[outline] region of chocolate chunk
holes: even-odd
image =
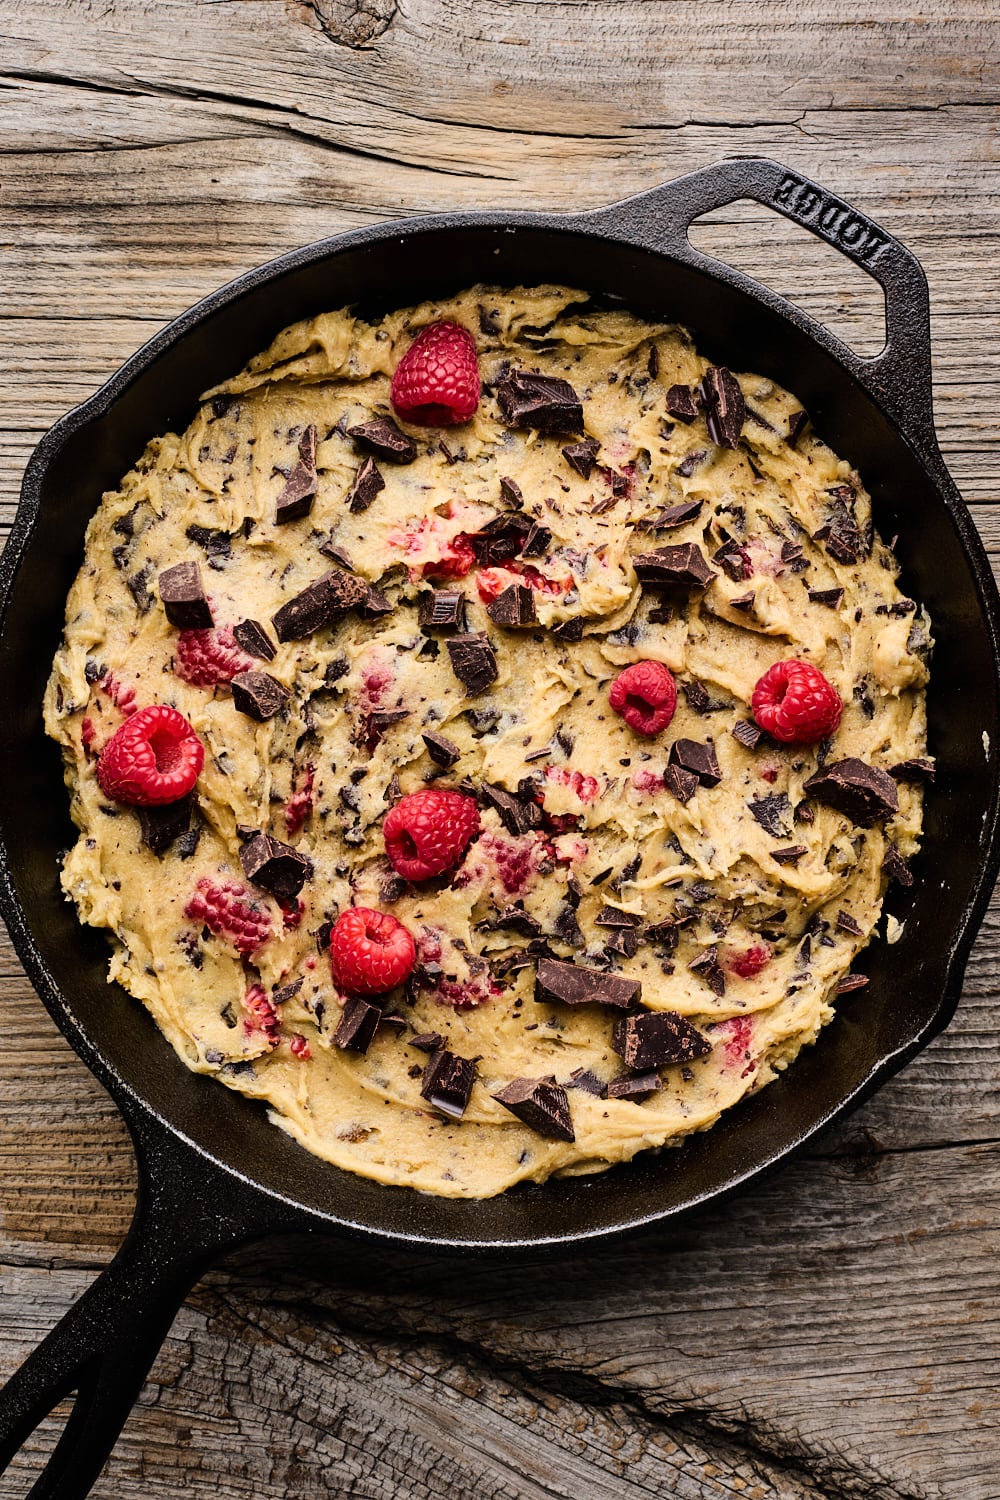
[[[725,974],[721,967],[717,950],[713,947],[705,949],[695,960],[688,964],[689,970],[700,975],[706,982],[716,995],[720,997],[725,994],[726,986],[726,979]]]
[[[630,1069],[641,1072],[671,1064],[691,1061],[711,1052],[711,1044],[703,1034],[676,1012],[646,1012],[619,1018],[614,1024],[611,1046],[620,1055]]]
[[[638,933],[633,928],[618,928],[613,930],[604,945],[604,951],[610,957],[622,956],[628,958],[634,957],[637,951],[639,942]]]
[[[304,430],[298,445],[299,458],[276,501],[275,523],[280,525],[305,516],[311,511],[318,484],[316,465],[316,427],[311,425]]]
[[[418,623],[422,631],[439,630],[455,630],[463,633],[466,623],[466,603],[464,594],[456,591],[437,591],[433,590],[421,595],[418,604]]]
[[[645,531],[668,530],[677,528],[686,524],[697,517],[703,508],[704,500],[692,500],[664,509],[637,523],[637,529]]]
[[[791,815],[791,807],[787,793],[781,792],[748,802],[748,806],[754,818],[769,835],[777,839],[788,838],[790,834],[789,819]]]
[[[332,537],[320,545],[319,550],[323,555],[332,558],[348,571],[353,573],[357,571],[353,560],[346,548],[334,543]]]
[[[232,633],[238,645],[248,654],[258,659],[273,660],[276,654],[276,648],[260,623],[253,619],[247,619],[233,626]]]
[[[722,568],[734,582],[742,582],[753,572],[749,555],[746,549],[735,540],[730,539],[712,555],[712,561]]]
[[[715,786],[723,779],[713,741],[701,742],[680,738],[673,743],[670,750],[669,759],[670,764],[679,766],[696,777],[701,784],[711,788]]]
[[[418,1034],[411,1038],[408,1045],[428,1053],[432,1053],[442,1049],[445,1039],[441,1034],[434,1032]]]
[[[352,484],[346,496],[349,511],[356,514],[367,510],[377,496],[385,487],[385,481],[373,458],[369,456],[357,470]]]
[[[576,434],[583,430],[583,414],[580,399],[570,383],[564,379],[519,370],[511,372],[496,385],[497,401],[505,421],[513,427],[532,428],[547,434],[565,433]]]
[[[347,1000],[333,1039],[335,1045],[344,1050],[366,1053],[374,1037],[382,1016],[381,1007],[359,996],[354,996]]]
[[[708,451],[703,449],[689,451],[679,463],[676,468],[677,476],[685,478],[690,477],[696,469],[708,456]]]
[[[259,722],[264,722],[275,716],[287,702],[289,696],[288,689],[268,673],[250,670],[241,673],[232,679],[231,685],[234,705],[238,711]]]
[[[743,611],[752,611],[755,605],[755,595],[754,591],[750,591],[745,594],[731,599],[730,598],[729,603],[731,608]]]
[[[186,528],[185,534],[188,539],[193,541],[204,549],[209,560],[227,558],[231,556],[232,534],[224,530],[209,528],[193,524]],[[113,529],[118,530],[118,522]]]
[[[371,754],[384,737],[387,730],[397,723],[409,716],[409,711],[404,709],[397,710],[375,710],[363,715],[359,726],[358,743],[366,749],[367,753]]]
[[[546,1137],[571,1142],[575,1140],[567,1094],[552,1075],[541,1079],[518,1078],[492,1097],[499,1103],[537,1133]]]
[[[841,977],[836,983],[835,992],[841,994],[853,991],[867,986],[870,982],[868,977],[861,974],[852,973]]]
[[[787,440],[791,447],[796,447],[801,436],[809,421],[808,413],[802,408],[789,414]]]
[[[763,735],[763,731],[753,721],[739,720],[733,727],[731,731],[734,738],[748,750],[755,750]]]
[[[628,1099],[637,1104],[642,1102],[662,1087],[662,1082],[655,1070],[641,1073],[626,1073],[609,1082],[603,1096],[610,1099]]]
[[[912,783],[933,782],[935,778],[935,766],[932,760],[925,758],[912,758],[900,762],[889,768],[889,773],[895,781]]]
[[[293,901],[299,894],[305,881],[312,877],[313,869],[311,861],[299,851],[264,832],[258,832],[241,846],[239,853],[243,871],[250,882],[267,891],[281,901]]]
[[[495,732],[500,720],[500,709],[493,707],[485,707],[480,709],[470,709],[465,711],[465,716],[469,723],[475,738],[481,738]]]
[[[535,998],[542,1003],[562,1003],[573,1006],[591,1003],[605,1005],[621,1010],[626,1009],[641,998],[641,981],[631,978],[557,959],[542,958],[538,963]]]
[[[811,602],[833,609],[838,609],[842,601],[844,592],[843,588],[832,588],[825,590],[808,590],[808,597]]]
[[[434,1053],[424,1071],[420,1092],[439,1112],[454,1120],[460,1120],[469,1102],[476,1072],[475,1062],[443,1049]]]
[[[664,785],[681,803],[685,804],[690,801],[698,788],[699,778],[693,773],[675,763],[668,765],[664,773]]]
[[[522,513],[505,511],[481,527],[478,531],[466,534],[466,538],[472,547],[478,564],[486,567],[504,565],[519,556],[534,524],[530,518]]]
[[[487,614],[496,624],[510,628],[530,626],[537,623],[533,591],[529,588],[517,583],[510,585],[486,605]]]
[[[561,450],[563,455],[571,467],[586,480],[590,478],[600,447],[599,440],[588,438],[576,444],[566,446]]]
[[[638,926],[641,918],[633,914],[614,907],[604,906],[594,920],[596,926],[615,928],[634,928]]]
[[[465,688],[467,695],[475,695],[485,690],[498,677],[498,669],[494,650],[486,634],[480,632],[451,636],[446,643],[453,671]]]
[[[843,813],[859,826],[867,827],[898,812],[898,796],[895,783],[885,771],[868,765],[856,757],[850,757],[826,766],[804,784],[804,790],[818,800]]]
[[[576,643],[582,640],[584,628],[583,618],[578,616],[564,621],[551,628],[551,634],[555,637],[568,643]]]
[[[898,883],[907,888],[912,886],[914,882],[914,877],[905,860],[900,854],[896,846],[890,842],[881,867],[890,879],[895,879]]]
[[[520,555],[525,558],[540,558],[545,556],[552,544],[552,533],[550,529],[537,523],[534,523],[524,540]]]
[[[852,915],[843,910],[839,910],[837,916],[835,924],[837,928],[855,936],[863,936],[863,930],[860,925]]]
[[[136,808],[140,824],[143,841],[152,852],[158,856],[164,853],[174,841],[188,832],[191,818],[193,798],[189,795],[166,805]]]
[[[213,618],[202,584],[199,565],[191,560],[175,565],[161,572],[158,579],[159,589],[167,618],[177,629],[207,629],[213,626]]]
[[[543,818],[542,809],[534,799],[516,796],[500,786],[485,782],[481,788],[482,799],[498,813],[507,831],[515,835],[520,835],[540,826]]]
[[[564,1087],[577,1089],[598,1097],[603,1094],[605,1086],[603,1082],[592,1070],[579,1068],[573,1072]]]
[[[557,938],[573,948],[582,948],[586,946],[586,940],[581,930],[574,908],[568,903],[564,903],[558,911],[553,924],[553,936]]]
[[[432,731],[422,733],[422,738],[427,748],[428,753],[435,764],[445,769],[449,768],[456,763],[460,756],[460,749],[451,739]]]
[[[304,639],[326,626],[344,617],[351,608],[363,602],[367,598],[368,586],[362,579],[336,568],[322,576],[279,609],[271,619],[279,642]]]
[[[698,410],[693,391],[688,385],[674,384],[666,392],[665,404],[668,414],[677,421],[690,424],[697,418]]]
[[[347,429],[347,435],[384,459],[399,464],[409,464],[417,457],[417,448],[415,442],[401,430],[390,417],[377,417]]]
[[[678,928],[679,924],[672,919],[666,919],[647,927],[643,935],[645,941],[667,952],[674,952],[678,944]]]
[[[794,864],[804,855],[808,852],[807,846],[799,844],[789,846],[771,851],[771,856],[774,861],[780,864]]]
[[[710,438],[719,446],[731,449],[737,448],[746,416],[745,402],[739,383],[726,366],[709,367],[702,381],[699,394],[704,411]]]
[[[542,936],[541,922],[517,904],[501,912],[491,921],[487,921],[476,925],[486,929],[499,930],[512,930],[530,938]]]
[[[649,553],[638,554],[631,559],[640,583],[657,586],[679,585],[706,589],[716,576],[698,545],[693,543],[662,547]]]
[[[523,503],[523,495],[519,485],[511,476],[500,476],[499,482],[501,501],[510,509],[520,509]]]
[[[393,612],[394,607],[383,591],[373,585],[368,584],[365,597],[357,606],[359,615],[364,619],[375,619],[383,617]]]

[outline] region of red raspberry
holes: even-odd
[[[453,791],[426,789],[403,797],[385,816],[383,828],[386,851],[395,870],[407,880],[418,881],[442,874],[458,866],[468,845],[480,828],[478,807],[474,798]]]
[[[728,966],[731,972],[742,978],[752,978],[761,972],[771,960],[773,952],[769,944],[761,943],[732,956],[729,960]]]
[[[295,788],[285,804],[284,815],[287,832],[292,835],[299,831],[313,810],[313,793],[315,774],[315,766],[309,762],[303,769],[301,777],[296,772],[295,781]]]
[[[391,382],[391,401],[398,415],[409,422],[424,426],[449,426],[466,422],[476,413],[481,395],[481,384],[474,341],[466,329],[452,322],[443,321],[429,326],[421,331],[397,366]]]
[[[175,647],[175,672],[183,680],[194,685],[206,687],[229,684],[238,673],[255,669],[259,664],[238,646],[229,627],[220,628],[181,630],[177,635]]]
[[[624,669],[612,684],[609,693],[610,705],[634,731],[645,736],[654,736],[669,725],[675,713],[677,698],[676,685],[671,673],[662,663],[652,660],[643,660]]]
[[[764,673],[755,686],[751,702],[753,714],[759,726],[782,743],[814,743],[831,735],[839,727],[842,711],[842,703],[835,689],[817,668],[802,660],[792,659],[776,663]]]
[[[272,931],[270,918],[266,910],[253,901],[245,887],[235,882],[216,883],[204,876],[198,881],[196,891],[185,906],[185,916],[203,924],[218,936],[226,937],[241,954],[247,955],[253,952],[269,939]]]
[[[349,993],[357,995],[376,995],[385,993],[403,982],[412,971],[416,960],[416,947],[411,933],[391,914],[362,907],[352,907],[342,912],[332,930],[330,941],[330,963],[335,983]]]
[[[103,748],[96,766],[97,781],[105,795],[117,801],[137,806],[152,806],[172,803],[187,795],[194,787],[204,763],[204,748],[187,719],[176,710],[165,705],[154,705],[134,712]]]
[[[247,1014],[243,1024],[248,1037],[260,1032],[270,1048],[276,1047],[279,1043],[281,1025],[279,1016],[263,987],[255,982],[246,991],[243,998],[243,1007]]]

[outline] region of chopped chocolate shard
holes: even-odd
[[[855,936],[863,936],[863,930],[860,925],[852,915],[843,910],[838,910],[835,924],[837,928]]]
[[[653,531],[675,529],[698,517],[704,505],[704,500],[692,500],[662,510],[638,522],[636,529],[644,531]]]
[[[194,524],[186,528],[185,536],[203,548],[209,560],[227,558],[231,556],[231,547],[232,535],[224,530],[208,528]],[[118,522],[113,529],[118,530]]]
[[[856,973],[852,973],[842,976],[837,982],[835,988],[837,994],[847,993],[867,986],[870,982],[868,976]]]
[[[636,575],[642,584],[659,587],[678,585],[706,589],[716,576],[698,545],[693,543],[662,547],[649,553],[637,554],[632,560]]]
[[[583,639],[584,622],[582,617],[577,616],[552,627],[551,634],[557,638],[568,643],[576,643]]]
[[[604,1092],[604,1097],[611,1099],[627,1099],[637,1104],[641,1103],[655,1092],[662,1088],[662,1082],[655,1070],[639,1073],[626,1073],[609,1082]]]
[[[495,623],[504,627],[513,628],[530,626],[537,623],[533,591],[527,587],[516,583],[510,585],[486,605],[487,614]]]
[[[522,546],[520,555],[525,558],[544,557],[550,548],[552,541],[552,533],[550,529],[534,522],[527,535]]]
[[[682,738],[675,741],[671,747],[669,757],[670,764],[678,766],[696,777],[700,784],[709,787],[715,787],[722,779],[722,773],[712,741],[700,742]]]
[[[435,1032],[418,1034],[411,1038],[407,1045],[428,1053],[433,1053],[442,1049],[445,1039],[441,1034]]]
[[[708,451],[704,449],[697,449],[690,452],[679,462],[676,468],[677,476],[685,478],[690,477],[694,472],[708,456]]]
[[[460,749],[454,742],[444,736],[432,731],[422,733],[422,738],[426,746],[428,753],[435,764],[445,769],[449,768],[457,762],[460,756]]]
[[[466,619],[465,611],[466,603],[464,594],[456,591],[439,591],[433,590],[421,595],[418,604],[418,623],[422,631],[439,630],[454,630],[460,632],[465,631]]]
[[[390,417],[377,417],[347,429],[347,435],[385,460],[399,464],[409,464],[417,457],[417,448],[415,442],[401,430]]]
[[[485,690],[498,677],[498,666],[493,648],[486,634],[480,632],[451,636],[446,643],[453,671],[465,688],[467,695],[475,695]]]
[[[553,936],[564,942],[572,948],[582,948],[586,946],[586,941],[579,924],[574,908],[569,903],[565,903],[560,907],[553,924]]]
[[[809,422],[809,415],[803,408],[789,413],[787,441],[791,447],[796,447],[801,436]]]
[[[893,779],[883,770],[873,767],[853,756],[826,766],[804,784],[804,790],[817,800],[831,806],[862,827],[867,827],[898,812],[898,796]]]
[[[889,768],[889,773],[896,782],[909,782],[914,783],[933,782],[935,778],[935,766],[933,761],[927,758],[912,758],[900,762]]]
[[[232,633],[238,645],[248,654],[258,659],[273,660],[276,654],[276,648],[261,624],[253,619],[247,619],[233,626]]]
[[[331,558],[350,572],[356,572],[354,561],[346,548],[334,543],[332,537],[320,545],[319,550],[323,555]]]
[[[280,525],[305,516],[311,511],[318,484],[316,465],[316,428],[310,424],[303,433],[298,444],[299,458],[276,501],[275,523]]]
[[[794,864],[804,855],[808,852],[808,847],[800,844],[789,846],[771,851],[771,856],[774,861],[780,864]]]
[[[496,516],[477,531],[465,534],[480,566],[495,566],[502,565],[519,556],[534,524],[529,517],[519,512],[505,511]]]
[[[811,602],[833,609],[838,609],[842,601],[844,592],[843,588],[832,588],[825,590],[808,590],[808,597]]]
[[[304,980],[302,975],[295,980],[274,989],[272,993],[272,1003],[277,1004],[284,1004],[298,994],[302,987]]]
[[[334,569],[322,576],[279,609],[271,619],[279,642],[305,639],[324,627],[344,617],[351,608],[363,602],[367,598],[368,586],[363,580],[342,570]]]
[[[213,618],[202,584],[199,565],[191,560],[174,565],[161,572],[158,579],[159,589],[167,618],[177,629],[207,629],[213,626]]]
[[[791,816],[790,800],[785,792],[768,795],[760,799],[749,801],[747,805],[754,818],[769,835],[776,839],[787,839],[790,835],[789,820]]]
[[[472,709],[466,710],[465,715],[476,738],[480,738],[493,733],[497,730],[500,719],[500,709],[493,707],[485,707],[480,709]]]
[[[611,1045],[614,1051],[622,1057],[628,1067],[640,1073],[667,1065],[692,1061],[711,1052],[711,1045],[707,1038],[676,1012],[646,1012],[619,1018],[614,1025]]]
[[[622,956],[628,958],[634,957],[638,948],[639,937],[634,928],[615,928],[604,945],[604,951],[609,957]]]
[[[695,774],[675,763],[668,765],[664,773],[664,785],[681,803],[685,804],[691,800],[698,788],[699,780]]]
[[[356,472],[353,482],[346,496],[349,511],[356,514],[367,510],[381,491],[385,489],[385,481],[373,458],[369,455]]]
[[[285,705],[289,697],[288,689],[270,674],[251,670],[238,674],[231,682],[233,702],[237,710],[258,722],[264,722],[274,717]]]
[[[499,785],[484,782],[480,790],[483,801],[497,812],[507,831],[515,835],[520,835],[540,826],[543,818],[542,808],[533,799],[516,796]]]
[[[696,419],[698,412],[697,404],[692,389],[688,386],[680,384],[674,384],[666,392],[665,404],[668,414],[677,421],[689,424]]]
[[[567,380],[518,370],[512,371],[496,385],[497,401],[505,421],[515,428],[533,428],[548,434],[562,433],[577,434],[583,430],[583,413],[580,398]]]
[[[179,838],[189,831],[193,798],[189,795],[166,805],[136,808],[140,824],[143,841],[154,854],[161,855]]]
[[[264,832],[259,832],[242,845],[239,855],[244,874],[251,883],[267,891],[281,901],[291,901],[297,898],[306,880],[312,877],[313,869],[312,862],[299,851]]]
[[[624,885],[632,881],[641,868],[642,860],[641,853],[636,853],[615,876],[610,883],[610,888],[619,895]]]
[[[377,619],[392,613],[394,607],[383,591],[373,585],[368,584],[366,596],[357,606],[359,615],[364,619]]]
[[[636,928],[640,923],[640,918],[633,914],[614,907],[604,906],[594,920],[596,926],[615,928]]]
[[[731,731],[734,738],[748,750],[755,750],[763,735],[763,731],[753,721],[739,720],[733,727]]]
[[[742,582],[753,572],[748,552],[738,541],[730,539],[712,555],[712,561],[722,568],[734,582]]]
[[[597,439],[589,438],[575,444],[566,446],[562,450],[562,454],[571,467],[585,480],[589,480],[592,471],[601,445]]]
[[[387,730],[410,715],[409,711],[404,709],[397,710],[375,710],[363,716],[359,728],[358,742],[371,754],[384,737]]]
[[[726,986],[726,979],[725,974],[721,967],[717,948],[711,947],[706,949],[694,960],[688,964],[688,969],[701,976],[717,996],[721,997],[725,994]]]
[[[545,1003],[562,1003],[574,1006],[585,1004],[599,1004],[622,1010],[627,1009],[641,998],[641,981],[631,978],[557,959],[542,958],[538,963],[536,986],[536,1000]]]
[[[420,1093],[441,1113],[452,1120],[460,1120],[469,1102],[476,1072],[475,1061],[461,1057],[447,1050],[443,1049],[434,1053],[424,1070]]]
[[[523,504],[523,495],[519,485],[511,476],[500,476],[499,481],[501,501],[510,509],[520,509]]]
[[[895,880],[904,887],[911,887],[914,882],[914,877],[905,860],[900,854],[896,845],[889,843],[882,865],[882,869],[890,878]]]
[[[495,930],[512,930],[530,938],[542,936],[541,921],[524,910],[522,906],[516,904],[502,911],[492,920],[477,925]]]
[[[719,446],[735,450],[738,446],[746,415],[745,401],[738,381],[725,366],[713,367],[708,369],[702,381],[699,393],[711,439]]]
[[[794,822],[798,824],[811,825],[815,820],[815,812],[811,804],[808,800],[803,800],[795,806],[793,814]]]
[[[602,1080],[591,1070],[582,1068],[574,1070],[564,1087],[577,1089],[598,1097],[603,1094],[605,1086]]]
[[[336,1046],[345,1050],[366,1053],[374,1037],[383,1014],[380,1007],[359,996],[349,998],[345,1005],[333,1039]]]
[[[645,941],[660,949],[671,953],[676,950],[678,943],[678,923],[671,919],[666,919],[647,927],[643,935]]]
[[[567,1094],[552,1076],[537,1079],[519,1078],[491,1097],[537,1133],[546,1137],[571,1142],[575,1140]]]

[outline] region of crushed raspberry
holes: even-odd
[[[449,529],[438,516],[424,516],[415,527],[399,527],[389,532],[386,539],[388,545],[401,549],[410,560],[409,569],[410,583],[418,583],[421,579],[440,580],[465,577],[476,564],[475,550],[466,533],[449,534]]]
[[[600,790],[599,782],[594,777],[566,767],[549,765],[545,769],[545,778],[556,784],[568,787],[582,803],[589,803],[596,799]]]
[[[214,882],[206,876],[198,881],[196,890],[185,907],[185,916],[206,926],[216,935],[228,939],[240,954],[248,955],[264,944],[272,935],[271,921],[267,911],[253,901],[245,887],[235,882]]]
[[[660,662],[648,659],[633,664],[624,669],[612,684],[609,693],[610,705],[634,731],[645,736],[656,735],[669,725],[674,715],[677,699],[676,685],[670,671]]]
[[[752,711],[759,726],[783,743],[814,743],[831,735],[839,725],[843,706],[837,692],[821,672],[809,663],[797,658],[773,664],[756,683],[751,700]]]
[[[761,768],[759,773],[762,779],[771,784],[775,783],[779,774],[779,768],[773,765],[766,765]]]
[[[533,880],[547,852],[545,841],[532,834],[508,838],[489,832],[482,834],[477,847],[491,862],[507,895],[521,894]]]
[[[123,684],[115,674],[108,672],[101,679],[100,684],[102,691],[106,693],[114,705],[127,717],[136,711],[136,694],[133,686]]]
[[[82,721],[81,726],[81,742],[85,750],[89,751],[94,741],[96,734],[96,730],[93,721],[89,716],[85,716]]]
[[[662,773],[655,772],[647,768],[641,768],[632,773],[631,784],[634,789],[641,794],[648,794],[657,792],[662,790],[664,786],[664,781]]]
[[[306,908],[303,900],[297,899],[290,901],[277,898],[283,914],[283,926],[285,930],[296,930],[300,925]]]
[[[392,378],[390,395],[394,409],[404,420],[423,426],[448,426],[466,422],[474,416],[480,402],[481,386],[475,343],[466,329],[452,322],[442,321],[423,328],[398,364]]]
[[[568,834],[563,834],[548,845],[550,856],[555,862],[562,864],[578,863],[585,859],[589,852],[589,844],[584,840]]]
[[[377,646],[369,650],[362,665],[360,676],[359,711],[363,713],[375,709],[382,703],[385,693],[395,680],[395,655],[394,648],[387,646]]]
[[[769,964],[773,955],[770,944],[760,943],[730,957],[727,966],[731,972],[742,978],[753,978]]]
[[[430,580],[438,580],[459,579],[465,577],[475,565],[475,553],[471,544],[463,534],[459,534],[450,542],[445,545],[438,560],[425,563],[421,570],[421,577]]]
[[[503,986],[491,977],[487,969],[483,974],[477,974],[466,980],[453,979],[444,975],[434,986],[436,1000],[439,1004],[446,1005],[457,1010],[466,1010],[476,1008],[503,992]]]
[[[505,565],[480,569],[476,576],[476,587],[482,602],[489,603],[512,584],[518,583],[542,594],[555,595],[568,591],[573,585],[572,579],[568,577],[562,580],[550,579],[530,564],[520,564],[515,561]]]
[[[429,964],[441,962],[443,949],[441,934],[432,929],[425,927],[421,931],[416,943],[417,954],[420,964]]]
[[[210,687],[229,684],[238,673],[255,669],[258,663],[238,646],[229,627],[179,630],[175,643],[174,670],[181,679],[195,686]]]
[[[391,914],[362,907],[351,907],[341,913],[331,933],[330,960],[334,981],[350,994],[367,995],[383,994],[403,982],[412,971],[416,960],[416,948],[412,934]]]
[[[608,466],[598,464],[596,470],[608,486],[611,493],[616,498],[631,497],[634,489],[636,474],[635,462],[630,462],[623,465],[621,473]]]
[[[277,1046],[280,1038],[280,1018],[261,984],[255,983],[248,988],[243,997],[243,1007],[247,1014],[244,1020],[244,1029],[248,1037],[258,1033],[263,1036],[271,1048]]]
[[[744,1063],[749,1064],[741,1071],[741,1077],[746,1077],[755,1070],[756,1064],[747,1058],[753,1035],[754,1024],[751,1016],[735,1016],[713,1028],[714,1035],[723,1038],[725,1061],[732,1068]]]
[[[295,777],[295,789],[285,803],[284,818],[287,832],[292,836],[299,831],[313,811],[313,793],[315,778],[315,766],[310,762]]]
[[[407,880],[421,881],[456,868],[480,827],[478,806],[474,798],[452,791],[427,789],[402,797],[386,815],[383,826],[386,852],[395,870]]]
[[[204,750],[200,740],[185,717],[176,710],[165,705],[155,705],[133,712],[102,750],[96,768],[97,779],[103,793],[114,800],[137,806],[156,806],[175,802],[193,790],[204,763]]]
[[[309,1060],[312,1056],[310,1047],[306,1038],[300,1034],[294,1034],[290,1043],[290,1052],[297,1058],[302,1061]]]

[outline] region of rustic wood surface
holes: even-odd
[[[23,466],[39,435],[167,320],[229,277],[287,248],[362,223],[443,208],[597,206],[728,155],[771,154],[851,200],[914,247],[931,281],[937,417],[946,458],[995,556],[1000,552],[1000,365],[1000,20],[993,0],[940,0],[918,9],[890,0],[474,0],[0,0],[0,501],[9,524]],[[1000,1036],[996,1025],[1000,910],[995,906],[975,950],[955,1024],[874,1101],[776,1176],[676,1228],[561,1257],[510,1264],[357,1252],[347,1243],[269,1243],[233,1257],[195,1288],[95,1493],[105,1500],[356,1496],[374,1500],[529,1500],[671,1495],[681,1500],[996,1500],[1000,1495]],[[50,1023],[7,945],[0,959],[0,1375],[15,1367],[111,1255],[129,1220],[135,1173],[117,1113]],[[791,226],[739,205],[699,225],[698,241],[762,276],[866,352],[879,348],[880,297],[865,276]],[[56,1429],[48,1423],[0,1491],[13,1500]]]

